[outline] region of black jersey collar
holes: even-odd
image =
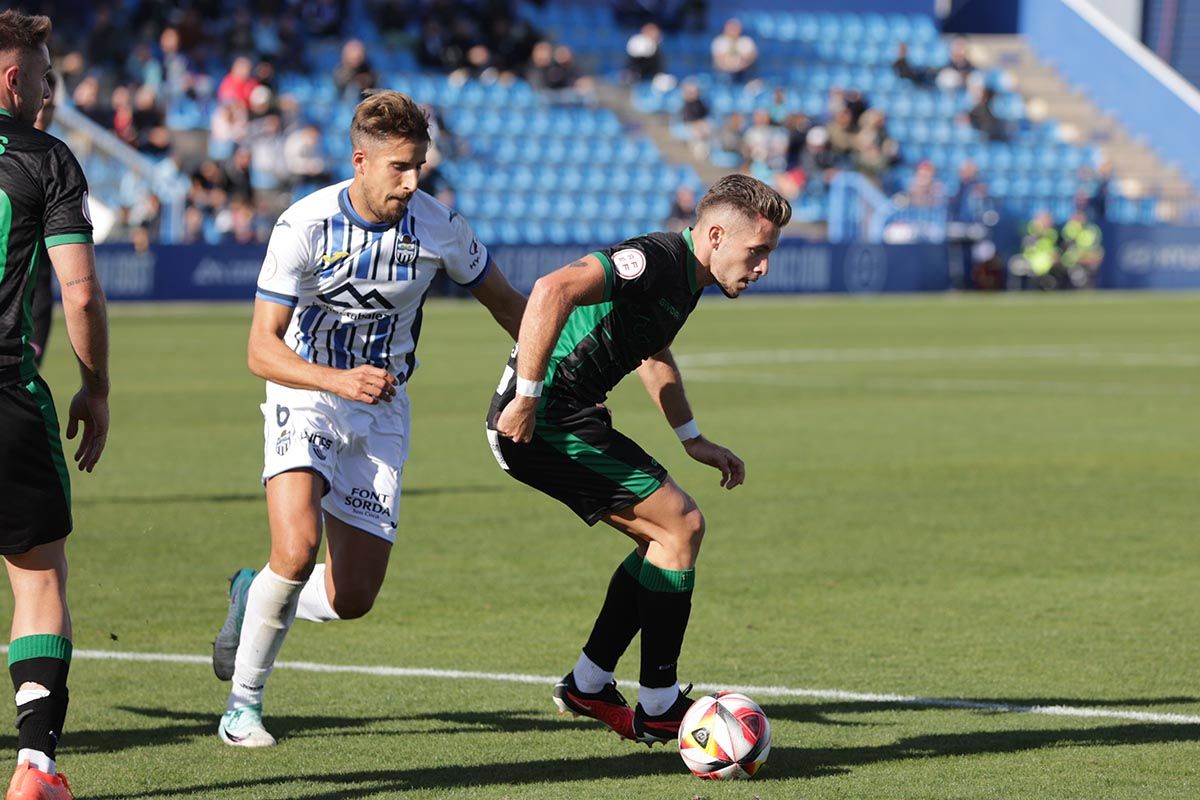
[[[695,294],[701,290],[697,285],[696,271],[698,266],[698,261],[695,256],[694,245],[691,227],[683,229],[682,235],[688,248],[687,271],[688,283],[692,294]]]

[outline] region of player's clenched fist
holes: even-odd
[[[341,397],[374,405],[381,401],[390,403],[396,392],[397,379],[384,369],[368,365],[364,365],[342,372],[338,377],[337,383],[332,390]]]

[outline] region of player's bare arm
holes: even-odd
[[[680,372],[669,348],[664,349],[647,359],[637,368],[638,375],[647,391],[658,406],[671,426],[677,430],[693,420],[693,415],[687,399]],[[745,481],[745,466],[743,461],[730,450],[710,441],[697,432],[682,440],[685,451],[695,460],[713,467],[721,472],[721,486],[731,490]]]
[[[97,276],[93,245],[86,243],[70,243],[49,248],[48,253],[62,289],[62,303],[69,339],[80,366],[81,388],[71,401],[66,435],[68,439],[74,439],[82,423],[82,434],[74,459],[81,470],[92,471],[105,448],[109,426],[108,396],[110,389],[108,367],[108,336],[105,297]]]
[[[522,318],[527,302],[525,297],[511,286],[502,271],[494,264],[493,267],[479,284],[471,289],[473,296],[486,307],[497,322],[515,341],[518,337]]]
[[[604,298],[605,276],[603,266],[594,256],[590,255],[540,278],[533,286],[520,326],[518,339],[517,378],[538,383],[544,379],[553,347],[572,311],[577,307],[601,302]],[[519,443],[529,442],[533,435],[538,397],[524,394],[519,387],[516,397],[504,410],[497,421],[496,429],[499,434]]]
[[[255,303],[255,307],[248,344],[248,366],[253,374],[271,382],[293,388],[330,392],[347,399],[374,405],[381,401],[389,403],[395,394],[396,378],[384,369],[369,365],[363,365],[347,370],[309,363],[303,359],[285,343],[284,337],[293,313],[293,308],[259,299]]]

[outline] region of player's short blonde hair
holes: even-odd
[[[423,108],[406,95],[392,90],[373,91],[356,107],[351,126],[351,143],[357,149],[369,143],[401,138],[416,142],[428,143],[430,139],[428,118]]]
[[[34,50],[47,43],[52,27],[51,18],[41,15],[28,15],[16,10],[10,9],[0,12],[0,52],[19,50],[25,51]]]
[[[720,179],[711,186],[698,205],[698,218],[704,218],[706,214],[718,209],[731,209],[752,221],[760,216],[781,228],[787,225],[792,215],[791,205],[782,195],[761,181],[743,174],[731,174]]]

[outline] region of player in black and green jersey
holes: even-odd
[[[651,233],[594,253],[537,281],[522,321],[518,343],[498,387],[487,420],[488,436],[498,463],[515,478],[565,503],[590,526],[601,520],[635,540],[637,547],[613,573],[601,611],[574,669],[554,688],[558,708],[597,718],[625,737],[651,744],[676,739],[680,720],[691,702],[679,688],[676,667],[689,616],[696,561],[706,523],[695,502],[672,481],[663,467],[630,439],[614,429],[604,402],[609,391],[627,374],[635,370],[692,457],[721,471],[721,486],[731,489],[744,482],[744,464],[734,453],[704,438],[696,426],[669,346],[696,305],[704,288],[716,284],[727,297],[735,297],[768,272],[768,259],[792,213],[787,201],[766,185],[748,176],[730,175],[717,182],[699,203],[697,225],[681,234]],[[613,677],[616,664],[639,629],[642,635],[639,701],[635,712],[618,692]]]
[[[92,471],[105,446],[108,424],[107,334],[104,297],[97,280],[84,174],[64,143],[32,127],[49,91],[50,60],[46,43],[52,26],[48,17],[0,11],[0,420],[0,478],[4,501],[0,522],[0,546],[15,600],[8,660],[18,711],[18,763],[7,798],[54,800],[71,797],[70,789],[55,767],[55,751],[68,708],[67,675],[72,651],[70,616],[66,601],[65,538],[72,528],[69,479],[53,400],[34,363],[31,299],[42,244],[59,278],[68,335],[81,366],[82,387],[71,402],[66,436],[73,439],[82,422],[80,446],[74,457],[80,469]]]

